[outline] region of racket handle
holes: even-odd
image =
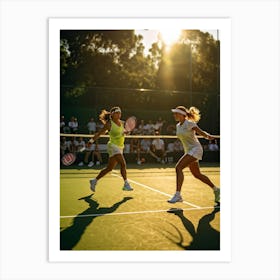
[[[89,142],[89,143],[93,144],[91,143],[94,143],[94,139],[90,139]]]
[[[87,148],[83,147],[78,151],[81,152],[85,151],[85,149]]]

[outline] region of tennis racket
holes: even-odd
[[[125,125],[124,127],[126,132],[130,132],[134,130],[136,126],[137,121],[136,118],[137,117],[132,116],[130,117],[126,120]]]
[[[72,153],[68,153],[64,155],[61,160],[63,164],[63,165],[68,166],[72,165],[75,161],[76,159],[76,155]]]

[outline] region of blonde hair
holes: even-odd
[[[104,109],[103,109],[100,114],[99,116],[99,120],[104,124],[106,124],[110,119],[111,113]]]
[[[186,107],[182,106],[177,106],[176,109],[179,109],[185,112],[186,114],[186,119],[187,119],[196,123],[199,121],[201,117],[199,109],[198,110],[195,106],[194,108],[193,106],[188,109]]]
[[[199,109],[196,109],[198,108],[192,106],[192,107],[189,108],[187,112],[187,118],[192,121],[196,123],[200,120],[201,117]]]

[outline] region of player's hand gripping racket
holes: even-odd
[[[132,116],[130,117],[126,120],[124,128],[125,128],[125,132],[128,133],[132,132],[135,129],[136,125],[136,117]]]

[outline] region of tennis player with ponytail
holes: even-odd
[[[107,145],[107,149],[109,154],[109,159],[107,167],[105,169],[101,170],[97,177],[91,180],[90,181],[90,188],[94,193],[98,180],[100,179],[108,173],[113,170],[113,169],[118,163],[120,164],[121,174],[124,180],[123,190],[128,191],[132,191],[133,189],[127,180],[126,168],[126,164],[125,160],[123,156],[124,140],[125,140],[124,136],[125,132],[124,123],[121,119],[121,109],[118,107],[114,107],[108,112],[105,110],[103,110],[100,115],[100,119],[105,126],[97,133],[94,136],[90,141],[93,142],[101,136],[99,135],[105,134],[108,130],[110,139]]]
[[[183,145],[185,154],[182,156],[176,165],[176,192],[174,196],[167,202],[171,203],[182,202],[181,190],[184,179],[183,168],[189,167],[190,170],[194,177],[200,180],[212,188],[214,193],[215,198],[215,202],[220,202],[220,189],[215,186],[208,177],[201,173],[198,161],[202,159],[203,149],[199,141],[196,136],[196,133],[202,136],[207,139],[211,140],[215,139],[215,137],[200,129],[197,125],[197,123],[200,119],[200,113],[198,109],[194,107],[188,109],[183,106],[179,106],[172,110],[175,120],[178,122],[176,128],[176,134],[178,138],[179,138]]]

